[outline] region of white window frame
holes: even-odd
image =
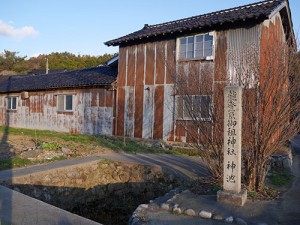
[[[74,106],[74,95],[72,94],[58,94],[57,97],[57,111],[60,112],[73,112]],[[72,105],[71,106],[72,108],[71,109],[67,109],[67,96],[71,96],[72,97],[71,102]],[[60,101],[64,101],[62,103],[62,107],[59,106],[61,105]]]
[[[18,104],[18,96],[7,96],[6,99],[6,109],[9,110],[17,110]],[[15,99],[16,103],[15,101],[15,107],[13,107],[12,100],[13,99]]]
[[[189,113],[189,112],[185,114],[185,98],[191,98],[192,102],[192,112],[194,109],[194,101],[195,97],[209,97],[210,99],[209,106],[209,117],[205,118],[203,118],[201,114],[201,109],[200,107],[200,111],[198,108],[200,117],[194,118],[194,119],[202,121],[211,121],[212,113],[212,95],[188,95],[190,96],[182,95],[176,95],[175,103],[176,105],[175,109],[176,117],[177,120],[193,120],[193,119]],[[184,116],[180,116],[178,115],[178,111],[179,103],[178,102],[181,97],[182,99],[182,110],[181,108],[182,113],[180,113]],[[200,106],[201,107],[201,104],[200,102]],[[187,102],[187,99],[186,100]]]
[[[204,33],[193,35],[181,37],[177,38],[177,60],[181,61],[198,60],[212,60],[214,59],[215,51],[215,32],[211,32],[207,33]],[[203,36],[207,35],[207,34],[213,37],[212,44],[212,54],[209,56],[199,57],[195,57],[196,51],[196,40],[198,36]],[[193,57],[191,58],[187,58],[187,56],[188,50],[187,52],[188,45],[186,45],[186,49],[185,54],[187,55],[183,58],[180,58],[180,54],[181,40],[191,38],[189,37],[193,37],[194,41],[193,45]],[[203,45],[203,51],[205,51],[205,49]],[[203,44],[204,45],[204,41]]]

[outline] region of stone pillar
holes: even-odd
[[[242,88],[237,86],[229,86],[225,87],[224,98],[224,151],[223,184],[223,191],[219,191],[217,197],[219,202],[227,203],[238,206],[243,206],[247,199],[247,190],[241,190],[241,162],[242,130]]]

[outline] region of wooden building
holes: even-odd
[[[111,84],[116,80],[117,72],[117,68],[109,66],[100,66],[65,72],[39,75],[0,76],[0,125],[22,128],[59,131],[64,132],[113,135],[114,129],[115,92]]]
[[[186,94],[193,96],[191,101],[192,107],[198,107],[200,113],[196,115],[205,123],[211,121],[210,114],[211,110],[216,110],[216,104],[222,104],[221,94],[225,85],[242,85],[249,90],[260,82],[265,82],[263,74],[256,78],[251,71],[241,74],[241,69],[246,70],[249,65],[247,61],[247,49],[251,49],[261,67],[267,62],[264,50],[269,49],[282,48],[281,43],[287,43],[288,39],[294,39],[289,3],[287,0],[268,0],[243,6],[192,17],[154,25],[145,24],[142,29],[119,38],[105,42],[109,46],[119,46],[119,62],[117,82],[116,123],[115,135],[185,142],[191,141],[187,129],[193,129],[193,121],[185,109],[185,100],[181,97]],[[178,87],[185,80],[190,80],[185,86],[190,89],[182,94]],[[199,139],[203,138],[196,129],[194,133],[198,133]],[[191,74],[198,74],[198,78],[194,78]],[[222,118],[222,111],[216,113]]]
[[[255,105],[256,86],[261,84],[276,85],[267,78],[267,65],[279,63],[271,59],[274,52],[281,51],[289,40],[295,41],[288,0],[267,0],[261,2],[155,25],[145,25],[142,29],[119,38],[106,42],[107,46],[119,46],[119,55],[110,61],[110,66],[101,66],[66,72],[31,76],[0,76],[0,125],[34,129],[43,129],[66,132],[115,135],[151,139],[161,139],[171,141],[187,142],[198,141],[203,142],[208,134],[217,137],[215,130],[222,130],[223,122],[223,89],[225,85],[240,85],[244,87],[246,95],[254,96],[245,111],[261,109],[262,105]],[[199,126],[195,126],[194,115],[202,124],[210,124],[206,130],[199,130]],[[255,72],[250,67],[255,61],[260,70]],[[243,126],[247,129],[247,117]],[[198,114],[190,115],[195,110]],[[285,76],[284,84],[289,78]],[[214,114],[219,120],[213,119]],[[279,78],[283,73],[278,73]]]

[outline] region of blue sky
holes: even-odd
[[[186,0],[182,1],[176,0],[116,0],[112,1],[102,0],[53,0],[49,1],[39,0],[1,0],[0,5],[0,53],[4,50],[17,51],[22,56],[26,56],[31,57],[42,53],[47,54],[53,52],[63,52],[65,51],[77,54],[101,55],[105,53],[113,53],[118,52],[118,47],[106,47],[103,43],[107,41],[127,34],[142,28],[146,24],[155,24],[211,12],[224,9],[247,4],[259,1],[260,0]],[[295,33],[298,34],[300,29],[300,0],[289,0],[293,19]]]

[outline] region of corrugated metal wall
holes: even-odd
[[[21,99],[21,94],[12,94],[12,96],[18,96],[17,106],[17,110],[6,110],[6,95],[0,95],[0,117],[1,125],[7,125],[13,127],[34,129],[49,130],[64,132],[96,134],[104,134],[111,135],[113,134],[114,122],[113,108],[114,102],[114,91],[98,88],[100,89],[80,89],[57,91],[31,92],[28,94],[30,95],[29,99]],[[57,94],[73,94],[73,112],[57,112]]]
[[[171,76],[172,71],[175,67],[175,40],[163,41],[154,43],[150,43],[120,48],[119,73],[117,83],[118,88],[117,111],[117,126],[116,134],[121,136],[123,135],[142,138],[167,139],[171,131],[173,123],[173,84]]]
[[[227,77],[230,83],[233,84],[250,87],[254,85],[256,77],[251,71],[254,68],[249,68],[249,64],[255,66],[254,64],[259,62],[259,54],[261,34],[261,25],[258,25],[251,28],[243,28],[228,30],[227,33],[227,47],[228,45],[227,54]]]

